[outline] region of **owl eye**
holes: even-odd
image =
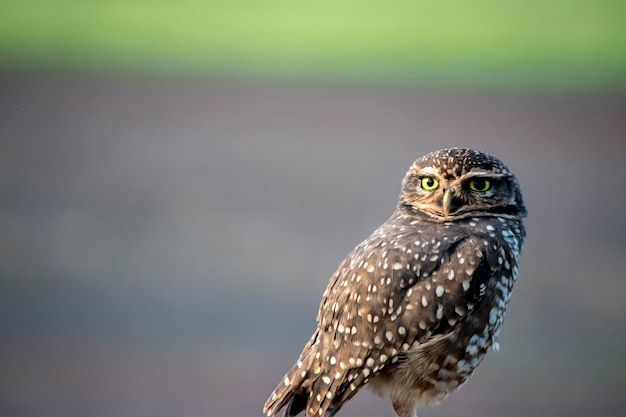
[[[438,187],[439,183],[435,178],[431,177],[423,177],[421,180],[421,188],[428,191],[436,189]]]
[[[492,184],[491,183],[488,179],[484,178],[474,178],[469,181],[469,188],[473,191],[480,192],[484,192],[490,189]]]

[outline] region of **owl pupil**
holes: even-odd
[[[434,185],[434,179],[430,178],[426,178],[425,182],[428,187],[433,187]]]
[[[486,187],[486,184],[484,179],[475,179],[474,182],[475,188],[482,190],[483,189]]]

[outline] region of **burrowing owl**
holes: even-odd
[[[404,178],[397,208],[391,217],[348,255],[331,278],[323,297],[317,318],[318,326],[296,363],[286,375],[265,404],[264,412],[271,417],[286,405],[285,416],[294,416],[304,410],[307,417],[332,416],[360,389],[367,384],[380,396],[390,400],[398,417],[414,417],[418,406],[440,402],[469,378],[490,347],[498,349],[497,338],[516,278],[525,231],[522,220],[526,213],[519,185],[513,173],[497,158],[476,150],[453,148],[431,153],[415,161]]]

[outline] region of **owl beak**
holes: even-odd
[[[443,213],[446,218],[451,214],[457,211],[460,206],[459,201],[454,195],[450,189],[445,189],[442,203]]]

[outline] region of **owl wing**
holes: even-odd
[[[287,404],[285,416],[294,416],[304,409],[307,416],[334,415],[345,402],[386,366],[397,361],[401,353],[425,343],[438,335],[448,334],[458,327],[484,296],[486,285],[498,263],[491,253],[489,242],[473,237],[451,235],[447,239],[429,240],[418,234],[401,239],[387,240],[384,233],[376,233],[348,255],[332,277],[323,298],[318,316],[318,328],[304,349],[299,360],[267,402],[265,412],[270,416]]]

